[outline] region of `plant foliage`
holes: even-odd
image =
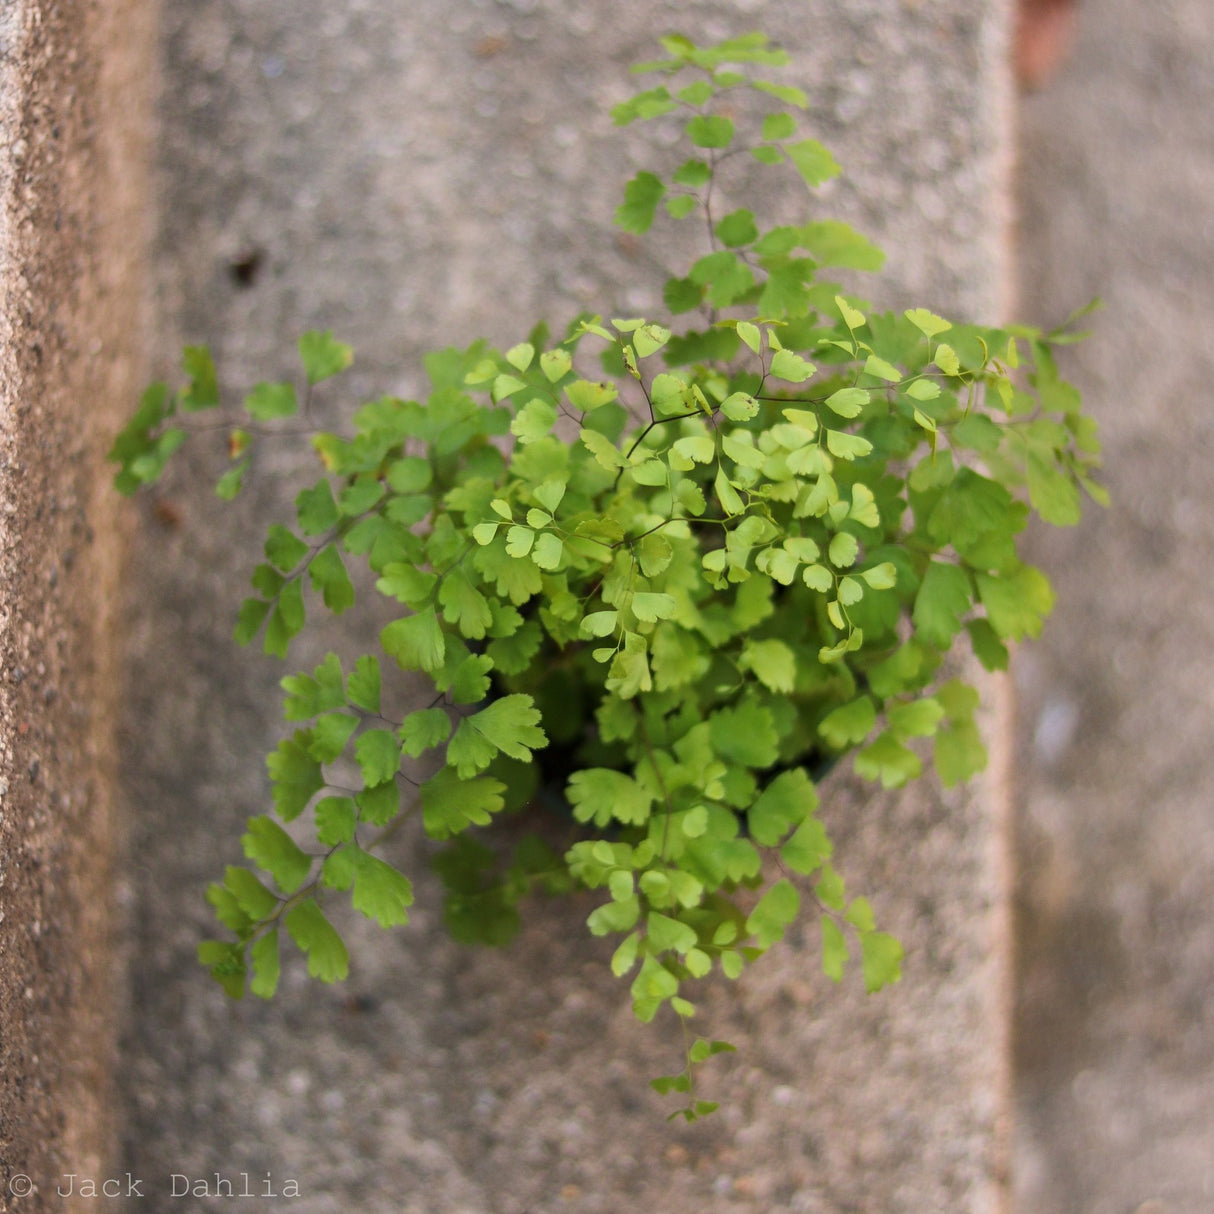
[[[1077,522],[1082,490],[1101,501],[1095,427],[1057,371],[1052,349],[1065,335],[955,324],[921,308],[879,314],[823,276],[828,269],[876,270],[882,254],[845,224],[824,220],[767,228],[749,208],[718,214],[714,189],[724,162],[745,155],[764,171],[797,173],[812,190],[840,171],[830,152],[800,130],[805,96],[762,75],[786,57],[758,34],[707,47],[667,37],[664,58],[637,68],[658,82],[612,110],[617,125],[663,118],[682,122],[686,156],[665,178],[646,169],[626,184],[616,223],[640,235],[658,221],[703,224],[707,251],[664,285],[668,317],[579,318],[553,343],[542,326],[505,352],[481,342],[429,355],[427,400],[377,399],[352,412],[349,431],[312,436],[324,474],[297,498],[295,518],[270,526],[235,635],[283,658],[317,605],[342,613],[356,598],[349,566],[363,564],[397,612],[370,652],[338,656],[283,680],[285,718],[295,729],[267,759],[273,808],[250,821],[242,842],[249,867],[231,867],[207,895],[232,939],[202,944],[199,956],[231,995],[275,993],[282,931],[305,953],[309,973],[329,983],[347,975],[347,950],[324,909],[338,893],[385,928],[407,921],[410,880],[375,851],[411,815],[436,842],[448,921],[458,939],[505,943],[529,891],[600,890],[588,930],[617,940],[611,969],[629,980],[635,1015],[649,1022],[665,1004],[690,1019],[692,984],[718,971],[730,979],[779,941],[809,901],[820,915],[823,970],[836,981],[856,955],[869,991],[899,979],[902,948],[876,925],[870,902],[847,893],[818,811],[818,780],[844,755],[863,779],[896,790],[933,764],[947,786],[984,767],[975,690],[945,672],[944,658],[963,636],[988,671],[1006,666],[1009,642],[1037,635],[1053,601],[1048,580],[1018,556],[1017,539],[1033,512],[1052,524]],[[199,412],[220,406],[218,379],[206,348],[188,348],[184,390],[154,385],[112,449],[123,493],[156,480]],[[580,831],[563,856],[529,837],[504,860],[482,835],[503,812],[557,790]],[[238,493],[255,439],[301,411],[295,384],[261,383],[246,394],[219,496]],[[325,332],[300,340],[304,396],[351,364],[351,350]],[[684,1095],[689,1120],[716,1107],[695,1097],[692,1067],[729,1046],[689,1035],[685,1070],[654,1085]],[[402,719],[386,718],[384,688],[418,671],[433,687]],[[734,125],[739,91],[767,106],[748,142]]]

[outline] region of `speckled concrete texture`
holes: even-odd
[[[117,1166],[112,1074],[119,994],[110,908],[116,660],[114,603],[120,523],[101,460],[117,422],[146,373],[139,348],[146,225],[145,173],[152,23],[148,6],[133,0],[102,4],[26,1],[0,9],[0,1211],[85,1209],[53,1195],[59,1176],[68,1171],[106,1173]]]
[[[1096,335],[1066,361],[1103,425],[1113,508],[1090,517],[1081,530],[1039,536],[1035,550],[1055,578],[1060,604],[1041,644],[1020,656],[1022,806],[1019,947],[1017,1209],[1027,1214],[1207,1214],[1214,1209],[1214,655],[1210,576],[1214,555],[1211,382],[1214,378],[1214,123],[1214,16],[1206,0],[1171,0],[1147,6],[1127,0],[1082,5],[1075,57],[1046,90],[1023,104],[1021,311],[1048,324],[1097,293],[1107,306],[1091,323]]]
[[[202,887],[237,856],[241,821],[265,802],[262,755],[277,742],[277,663],[238,655],[226,638],[259,529],[286,511],[308,461],[301,451],[269,454],[235,510],[218,509],[205,489],[223,457],[198,449],[153,498],[145,500],[133,579],[123,768],[136,826],[129,893],[136,911],[133,1008],[122,1064],[129,1104],[127,1167],[148,1180],[140,1211],[189,1208],[171,1197],[171,1175],[300,1186],[289,1208],[307,1214],[348,1209],[414,1214],[771,1210],[817,1213],[999,1210],[1005,1179],[999,1154],[1005,1027],[998,792],[990,782],[946,798],[930,787],[892,799],[838,781],[828,794],[845,870],[909,947],[908,978],[888,995],[866,1000],[854,976],[838,991],[821,978],[812,924],[738,986],[705,996],[704,1029],[742,1048],[708,1080],[729,1097],[722,1113],[691,1129],[667,1125],[646,1081],[678,1058],[677,1025],[639,1026],[582,922],[593,901],[540,906],[509,953],[467,952],[444,938],[433,881],[421,872],[411,926],[388,936],[350,922],[355,971],[345,988],[312,987],[293,963],[275,1003],[229,1005],[192,961],[196,942],[210,927]],[[310,326],[331,328],[357,348],[356,371],[321,395],[330,415],[375,392],[419,390],[424,351],[481,334],[513,343],[542,315],[559,324],[580,308],[637,314],[658,304],[667,235],[622,241],[609,224],[623,178],[659,154],[669,132],[618,134],[605,112],[632,87],[626,69],[672,28],[711,38],[763,26],[794,52],[790,78],[813,96],[811,130],[836,150],[848,176],[809,202],[814,214],[850,218],[891,251],[880,301],[997,317],[1005,307],[1005,6],[978,0],[651,3],[538,0],[263,5],[252,0],[169,0],[164,27],[160,155],[159,318],[164,372],[182,340],[211,342],[227,382],[239,388],[292,369],[294,337]],[[803,214],[805,199],[794,185],[765,199],[774,214]],[[416,872],[426,842],[402,837],[395,859]],[[330,629],[291,665],[314,661],[339,633]]]

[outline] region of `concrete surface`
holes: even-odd
[[[135,0],[60,3],[20,0],[0,7],[0,1211],[84,1209],[53,1197],[54,1178],[64,1172],[114,1168],[117,1137],[112,1076],[118,995],[110,898],[116,669],[115,595],[118,513],[100,465],[112,431],[146,372],[140,357],[146,147],[151,20],[148,6]]]
[[[1060,605],[1040,644],[1020,658],[1021,891],[1019,896],[1017,1209],[1026,1214],[1208,1214],[1214,1207],[1214,639],[1210,571],[1214,563],[1211,383],[1214,379],[1214,15],[1207,0],[1108,1],[1081,6],[1076,57],[1022,110],[1020,312],[1048,324],[1097,293],[1107,306],[1092,323],[1096,336],[1066,360],[1103,424],[1113,510],[1093,514],[1080,530],[1039,536],[1035,552],[1056,581]]]
[[[850,877],[909,946],[908,978],[885,997],[865,1000],[854,977],[840,992],[821,979],[812,925],[738,988],[705,999],[706,1028],[737,1041],[742,1055],[708,1080],[730,1096],[723,1114],[691,1129],[667,1126],[645,1080],[670,1066],[680,1047],[667,1024],[641,1028],[581,922],[590,903],[540,908],[510,953],[467,952],[448,943],[437,920],[434,883],[422,873],[412,925],[389,936],[353,924],[355,971],[346,988],[309,986],[294,963],[275,1003],[230,1005],[193,962],[195,944],[211,927],[202,889],[237,853],[241,822],[264,805],[262,754],[278,740],[277,663],[237,656],[227,638],[255,534],[287,508],[305,462],[297,451],[269,455],[235,511],[220,510],[206,493],[223,457],[199,450],[143,510],[130,592],[123,787],[134,813],[132,1008],[122,1061],[128,1104],[127,1167],[149,1181],[141,1212],[173,1208],[170,1174],[298,1181],[300,1214],[352,1208],[413,1214],[772,1209],[808,1212],[998,1210],[1007,1177],[999,1151],[1007,1021],[999,792],[991,782],[946,798],[930,787],[890,800],[838,783],[830,811]],[[582,0],[258,3],[254,0],[169,0],[164,24],[158,317],[162,372],[170,371],[182,340],[211,341],[227,382],[241,387],[291,368],[294,337],[313,324],[334,329],[358,351],[354,375],[322,396],[332,411],[384,389],[406,394],[420,387],[420,356],[428,347],[481,334],[512,343],[538,314],[559,322],[581,307],[642,313],[658,300],[660,238],[621,242],[608,224],[621,181],[653,151],[612,131],[605,110],[631,87],[625,69],[671,27],[713,38],[761,25],[787,43],[814,102],[812,129],[837,151],[849,176],[820,197],[820,213],[851,218],[892,251],[883,302],[998,317],[1005,307],[1006,7],[983,0],[601,4]],[[425,842],[408,838],[397,857],[415,871]],[[770,197],[776,211],[801,206],[793,189]]]

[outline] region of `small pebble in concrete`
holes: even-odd
[[[1038,757],[1044,764],[1051,765],[1058,762],[1074,740],[1079,720],[1079,712],[1075,703],[1065,699],[1052,699],[1047,701],[1038,719],[1033,738],[1034,748]]]

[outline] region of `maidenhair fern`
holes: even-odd
[[[626,184],[617,224],[642,235],[656,220],[703,224],[707,251],[663,288],[668,317],[576,318],[557,342],[541,326],[504,353],[479,342],[426,359],[432,390],[425,400],[378,399],[351,412],[348,431],[313,435],[323,475],[297,498],[295,519],[271,525],[235,634],[282,658],[318,603],[339,613],[355,601],[349,563],[365,562],[397,615],[377,636],[282,682],[291,733],[268,758],[273,808],[250,821],[242,842],[250,867],[231,867],[207,895],[232,939],[202,944],[199,956],[231,995],[275,993],[283,931],[306,955],[309,973],[327,982],[346,977],[348,951],[325,911],[340,894],[385,928],[407,921],[411,881],[376,853],[379,844],[413,816],[436,842],[449,926],[460,939],[506,943],[531,891],[601,890],[588,930],[618,939],[611,969],[629,982],[636,1016],[649,1022],[664,1005],[690,1020],[694,985],[718,971],[731,980],[781,938],[808,902],[820,925],[823,970],[837,981],[856,952],[869,991],[899,978],[902,947],[877,927],[869,901],[848,894],[818,813],[820,777],[846,755],[859,775],[892,790],[918,777],[929,760],[947,786],[983,769],[975,689],[947,674],[944,659],[962,635],[988,671],[1007,665],[1007,642],[1037,635],[1053,600],[1046,577],[1018,557],[1017,540],[1033,511],[1053,524],[1077,521],[1081,488],[1099,500],[1095,428],[1050,353],[1063,335],[955,324],[923,309],[878,314],[822,276],[829,267],[875,270],[882,255],[847,225],[826,220],[766,229],[749,208],[716,215],[714,187],[722,162],[739,154],[815,187],[840,172],[828,150],[800,133],[801,92],[748,73],[786,61],[761,35],[703,48],[668,37],[664,58],[638,68],[661,81],[613,110],[618,125],[677,115],[690,147],[668,178],[644,170]],[[207,350],[186,350],[184,390],[155,385],[113,447],[123,493],[155,480],[200,411],[219,408],[222,394]],[[245,394],[218,494],[238,493],[254,442],[299,410],[295,385],[272,382]],[[535,834],[493,832],[497,817],[535,803],[558,803],[578,828],[563,856]],[[344,371],[352,352],[329,334],[312,332],[299,342],[306,391]],[[729,1046],[687,1033],[686,1068],[654,1085],[684,1095],[689,1120],[716,1107],[695,1097],[692,1067]],[[725,98],[747,89],[768,107],[752,142],[743,141]],[[423,673],[433,690],[394,716],[402,671]]]

